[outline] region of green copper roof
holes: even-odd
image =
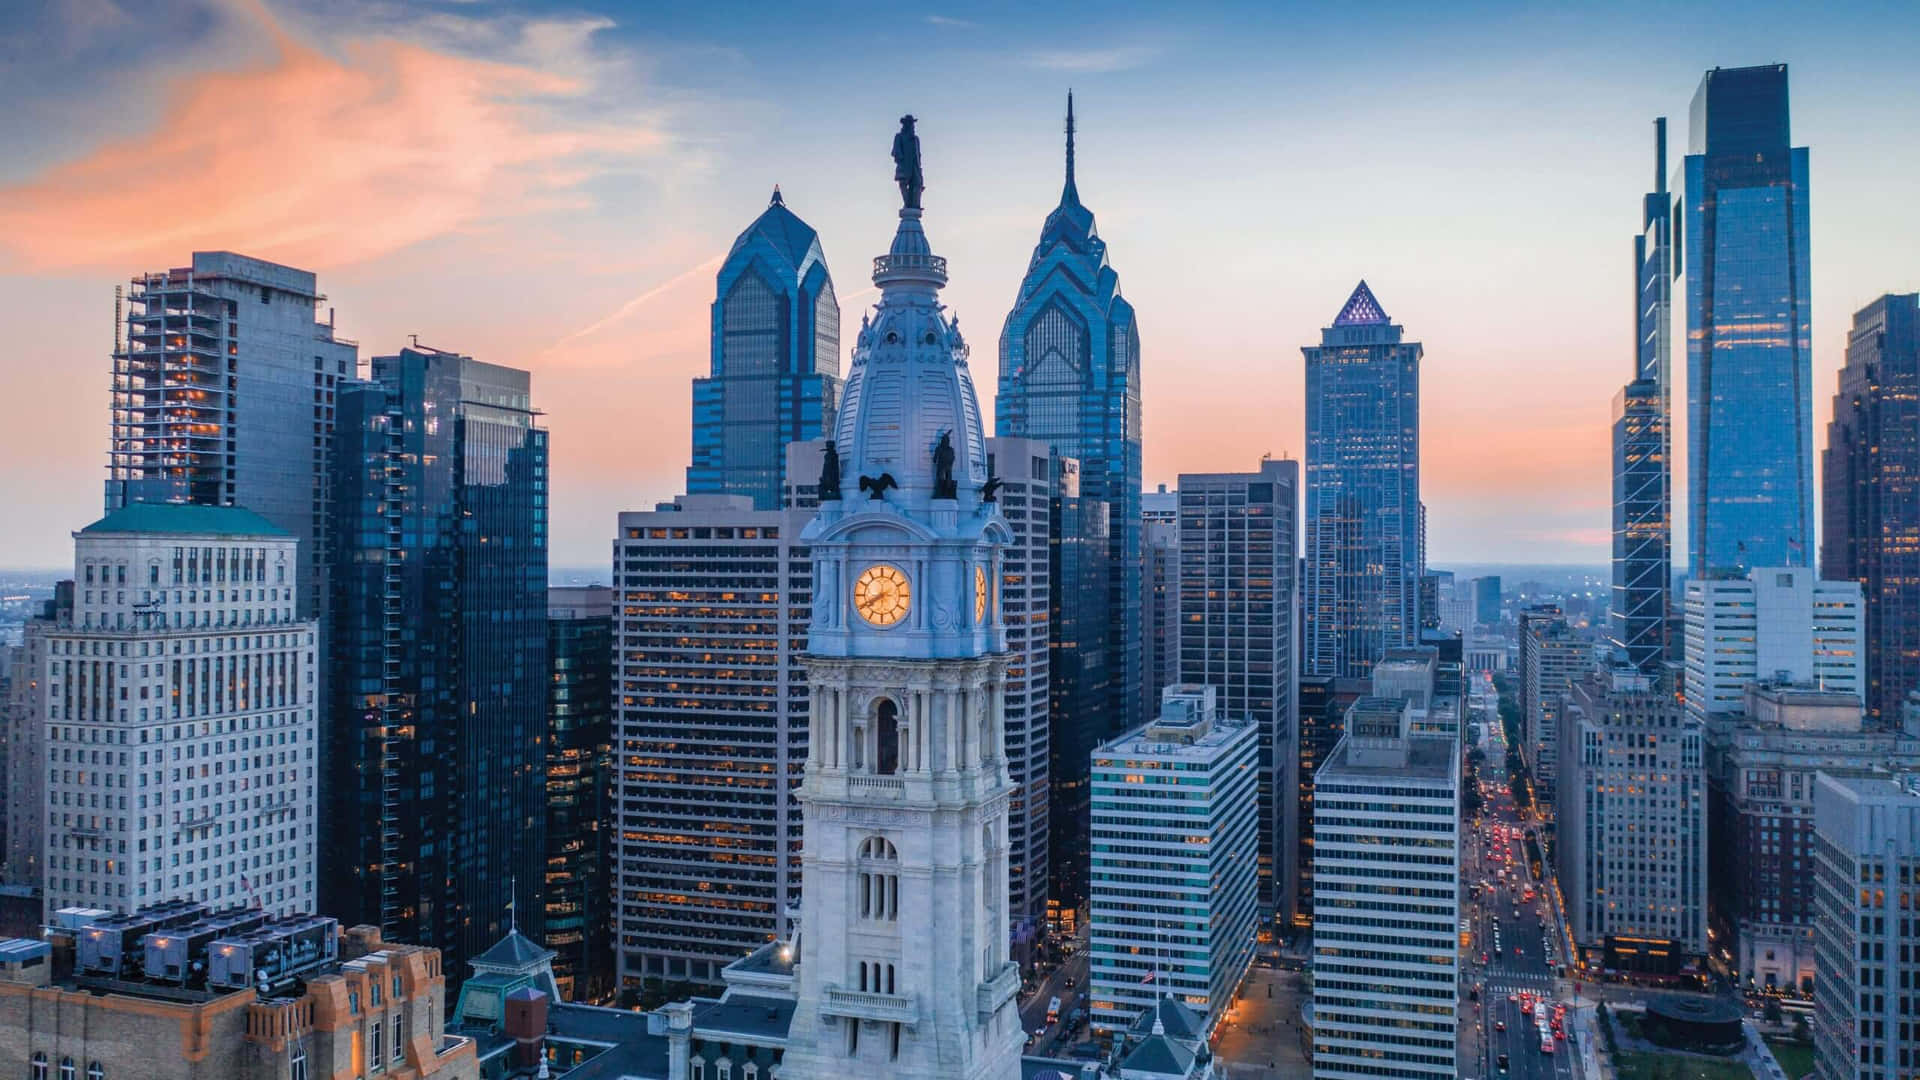
[[[158,533],[206,536],[247,536],[288,538],[292,536],[252,511],[242,508],[169,503],[146,503],[136,502],[110,512],[106,516],[81,530],[85,534],[120,533]]]

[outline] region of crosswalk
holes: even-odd
[[[1516,972],[1496,969],[1485,976],[1485,980],[1487,991],[1498,989],[1502,991],[1526,989],[1553,989],[1559,980],[1554,975],[1544,972]]]

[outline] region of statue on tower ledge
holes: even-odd
[[[900,118],[901,128],[894,140],[891,153],[896,164],[895,179],[899,184],[904,207],[918,210],[921,206],[921,195],[924,189],[924,181],[921,166],[920,145],[914,126],[917,118],[909,114]]]
[[[954,477],[955,451],[952,445],[950,431],[943,431],[937,444],[933,451],[933,460],[935,473],[932,497],[936,499],[957,499],[957,484]]]

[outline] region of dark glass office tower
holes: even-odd
[[[1046,220],[1001,337],[995,434],[1046,441],[1058,455],[1079,461],[1081,497],[1106,503],[1109,553],[1100,564],[1103,580],[1054,576],[1054,587],[1068,593],[1103,592],[1107,623],[1107,698],[1097,730],[1085,733],[1087,749],[1142,722],[1140,582],[1141,506],[1141,414],[1140,359],[1134,310],[1122,295],[1091,211],[1081,204],[1075,183],[1072,103],[1069,97],[1066,146],[1066,176],[1060,202]],[[1087,642],[1067,642],[1063,647],[1082,653],[1089,650]]]
[[[1920,294],[1884,295],[1855,314],[1834,404],[1824,465],[1824,526],[1821,577],[1832,580],[1853,580],[1861,582],[1865,609],[1866,708],[1885,725],[1897,723],[1908,692],[1920,687]]]
[[[1675,271],[1686,277],[1688,376],[1689,571],[1694,577],[1739,576],[1752,567],[1810,566],[1813,519],[1808,150],[1791,146],[1786,65],[1709,70],[1692,101],[1681,236],[1675,251]]]
[[[1402,340],[1403,328],[1392,323],[1362,280],[1316,347],[1304,347],[1306,378],[1305,617],[1307,673],[1364,678],[1387,649],[1419,644],[1418,583],[1422,574],[1419,511],[1419,367],[1422,345]]]
[[[442,948],[450,981],[465,976],[465,962],[503,937],[516,910],[522,927],[535,928],[545,862],[545,736],[547,700],[547,435],[530,404],[529,373],[417,346],[372,360],[371,379],[341,389],[334,461],[333,698],[329,730],[324,734],[321,909],[344,922],[376,924],[392,939]]]
[[[1643,197],[1643,229],[1634,239],[1636,341],[1632,378],[1614,399],[1612,436],[1613,464],[1612,580],[1609,632],[1614,652],[1644,673],[1656,675],[1667,658],[1671,547],[1670,492],[1671,210],[1666,181],[1666,120],[1656,119],[1655,189]]]
[[[546,811],[546,861],[542,897],[543,944],[555,953],[552,965],[557,986],[565,1000],[601,1003],[611,999],[614,991],[612,940],[611,830],[612,654],[613,624],[609,586],[555,586],[548,591],[547,635],[550,678],[547,684]]]
[[[1110,502],[1086,493],[1080,463],[1055,453],[1051,459],[1050,522],[1049,761],[1052,900],[1069,909],[1087,901],[1091,818],[1091,754],[1113,728],[1111,694],[1114,677],[1109,603],[1102,584],[1111,578],[1112,526]],[[1065,587],[1063,581],[1080,582],[1082,587]]]
[[[738,236],[719,272],[711,316],[711,369],[708,377],[693,380],[692,460],[687,472],[688,494],[738,494],[752,497],[755,509],[772,510],[782,506],[786,444],[831,433],[841,388],[838,303],[816,232],[787,208],[777,187],[766,211]]]
[[[1267,460],[1253,473],[1180,474],[1178,495],[1179,561],[1180,682],[1215,687],[1223,715],[1250,718],[1259,726],[1259,878],[1263,907],[1287,923],[1293,918],[1297,883],[1294,853],[1298,844],[1298,710],[1295,680],[1299,461]]]

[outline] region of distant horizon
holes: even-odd
[[[819,236],[840,300],[842,372],[898,205],[888,150],[898,114],[916,112],[926,160],[926,232],[953,275],[942,297],[967,329],[983,412],[993,415],[998,332],[1062,182],[1065,93],[1076,93],[1076,184],[1140,323],[1145,490],[1189,472],[1233,471],[1304,452],[1303,356],[1361,278],[1410,340],[1423,343],[1421,482],[1430,557],[1608,559],[1611,524],[1610,402],[1636,365],[1629,255],[1654,173],[1653,119],[1669,118],[1669,164],[1684,158],[1690,98],[1706,69],[1784,61],[1791,68],[1792,144],[1810,147],[1815,453],[1823,446],[1851,315],[1880,295],[1920,287],[1920,268],[1891,237],[1920,235],[1920,145],[1887,134],[1920,129],[1920,27],[1891,6],[1682,3],[1580,11],[1481,1],[1441,8],[1392,1],[1366,9],[1116,3],[873,18],[865,8],[650,7],[624,0],[586,0],[562,12],[517,0],[391,6],[374,0],[163,0],[160,18],[109,3],[0,8],[9,111],[0,142],[0,315],[16,327],[0,388],[20,408],[1,441],[0,500],[18,510],[0,546],[21,561],[54,566],[101,504],[114,286],[203,250],[231,250],[315,271],[328,318],[369,358],[418,340],[533,372],[532,397],[551,434],[550,544],[555,560],[574,565],[606,551],[618,513],[670,499],[686,486],[693,378],[707,373],[715,269],[774,189]],[[1675,470],[1683,470],[1684,350],[1674,350]],[[1686,552],[1685,515],[1675,513],[1675,552]]]

